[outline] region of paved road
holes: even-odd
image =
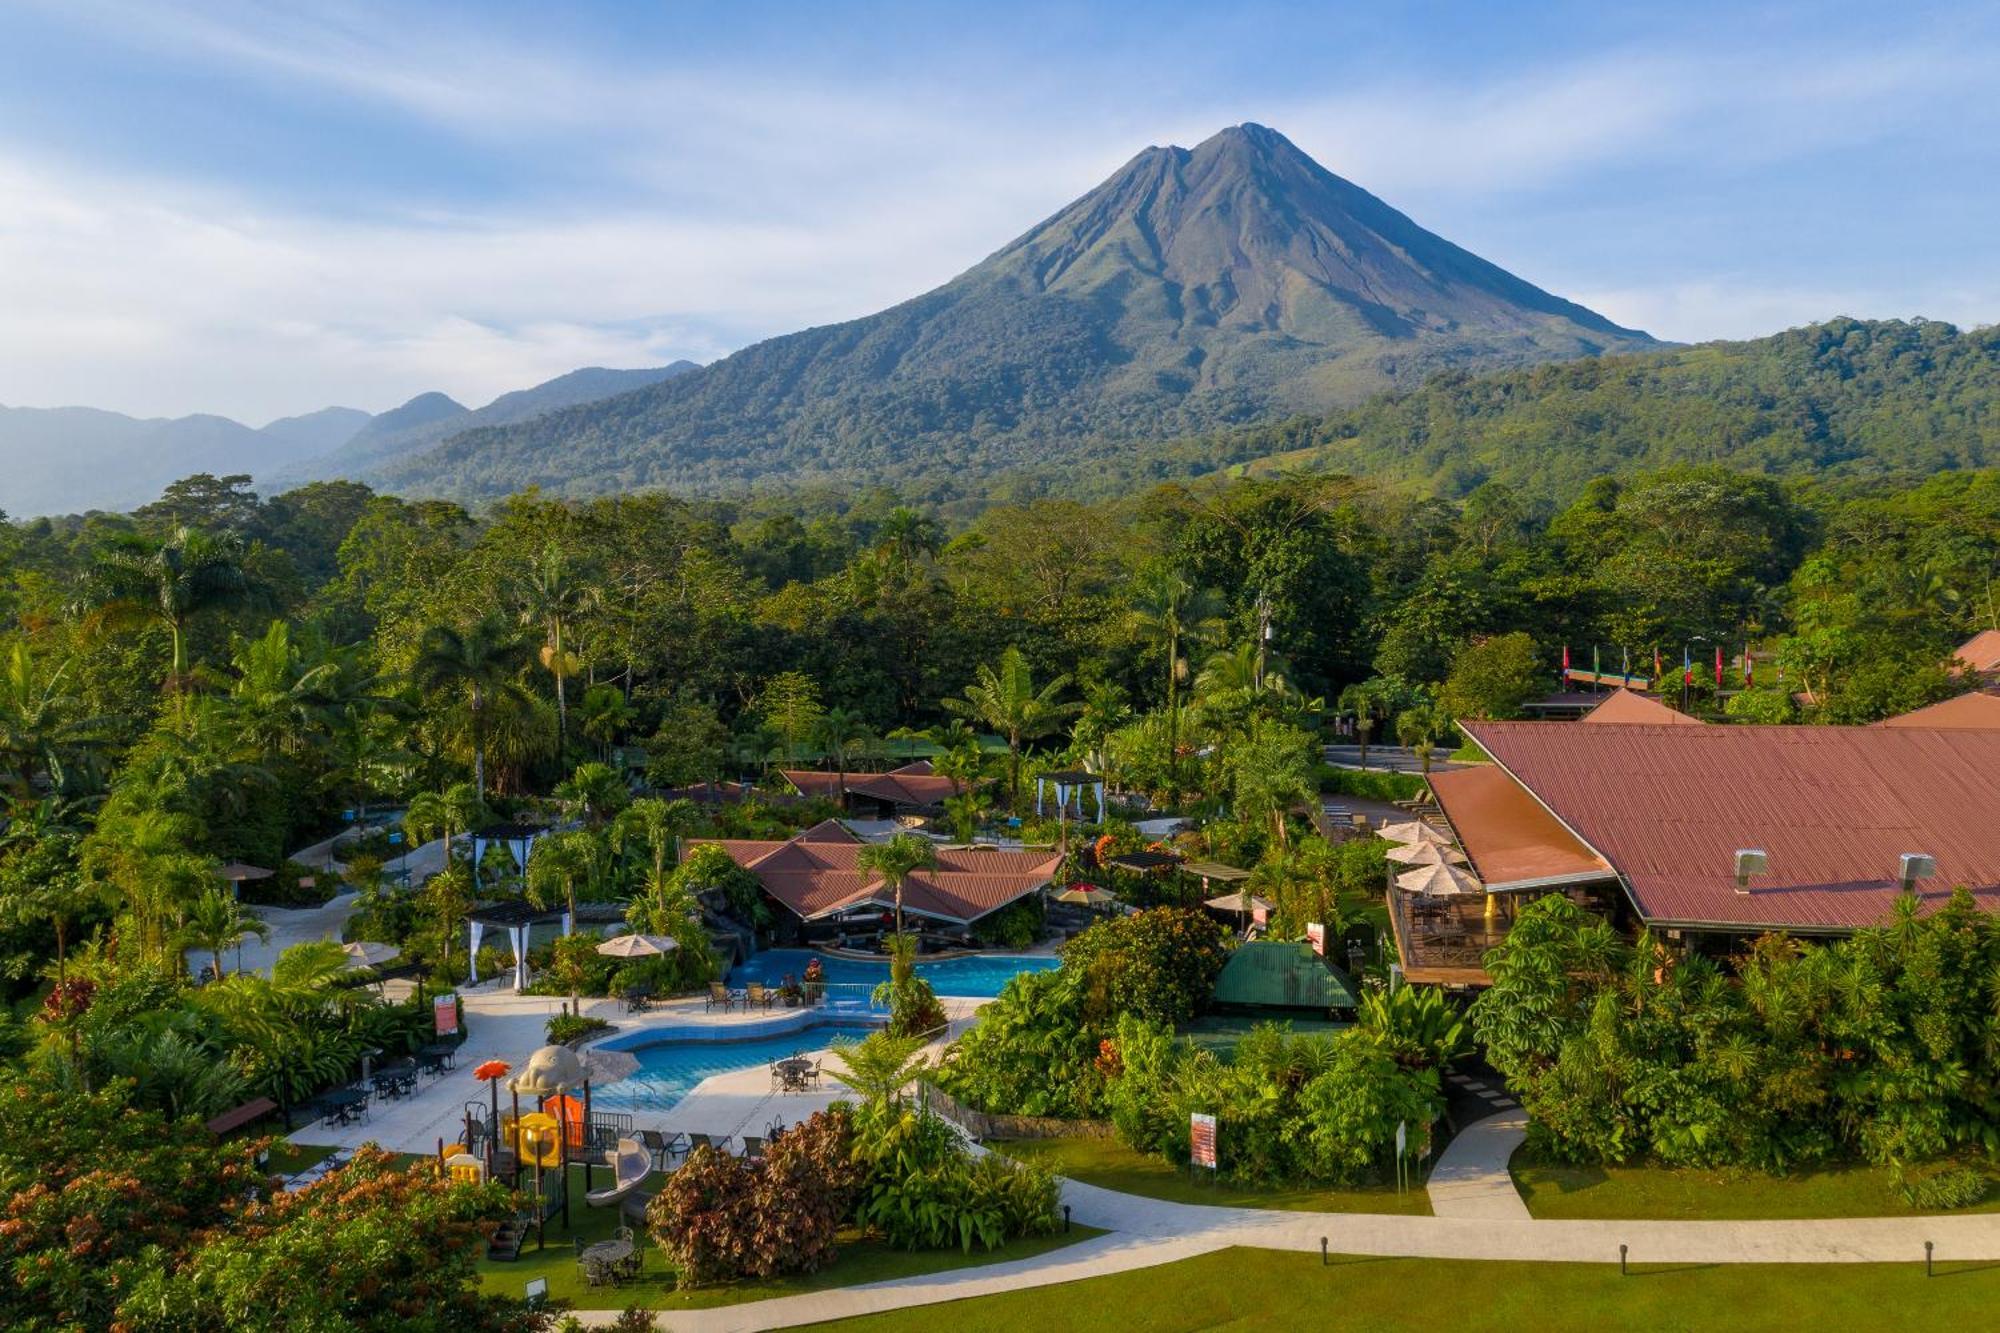
[[[1409,749],[1371,744],[1367,748],[1367,769],[1382,770],[1417,774],[1422,772],[1422,764]],[[1322,747],[1325,761],[1338,767],[1359,768],[1361,756],[1360,746],[1350,744],[1335,744]],[[1446,751],[1441,750],[1433,755],[1431,771],[1450,771],[1465,766],[1448,761],[1443,757]]]

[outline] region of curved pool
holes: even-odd
[[[887,960],[879,962],[832,955],[811,949],[777,948],[758,953],[729,972],[728,985],[739,988],[751,982],[776,986],[786,978],[801,979],[808,961],[819,959],[830,994],[838,996],[844,990],[854,997],[889,979]],[[1054,955],[974,954],[917,962],[917,975],[931,984],[937,995],[976,998],[996,998],[1009,980],[1022,972],[1052,970],[1060,965]]]
[[[799,1052],[824,1049],[840,1040],[859,1040],[879,1029],[880,1020],[871,1023],[865,1016],[840,1017],[821,1011],[794,1011],[760,1023],[644,1028],[598,1043],[600,1049],[629,1051],[639,1062],[639,1068],[627,1077],[593,1088],[593,1106],[612,1111],[656,1114],[671,1110],[702,1081],[715,1075],[762,1067]]]

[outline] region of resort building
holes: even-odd
[[[919,761],[882,773],[781,770],[783,777],[802,795],[834,800],[850,813],[888,819],[919,810],[935,810],[959,791],[960,783],[934,772],[929,761]]]
[[[1914,716],[1871,727],[1684,725],[1684,721],[1596,726],[1521,722],[1464,722],[1461,727],[1495,762],[1432,776],[1433,790],[1477,888],[1445,896],[1389,889],[1400,961],[1410,978],[1460,986],[1486,983],[1479,959],[1504,936],[1520,894],[1562,891],[1594,904],[1619,925],[1649,926],[1686,947],[1721,951],[1765,931],[1835,936],[1883,922],[1904,892],[1932,910],[1961,884],[1991,910],[2000,906],[2000,729],[1925,722]]]
[[[879,877],[860,868],[859,857],[864,844],[840,823],[829,819],[785,841],[709,840],[756,877],[770,899],[784,909],[778,934],[782,942],[880,933],[885,915],[895,910],[895,892]],[[902,892],[904,914],[951,933],[962,933],[978,920],[1045,889],[1060,866],[1061,856],[1051,849],[1015,851],[945,846],[937,848],[938,868],[918,870],[905,880]]]

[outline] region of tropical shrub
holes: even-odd
[[[840,1108],[815,1114],[771,1139],[762,1161],[736,1157],[705,1146],[696,1148],[668,1179],[647,1210],[648,1225],[655,1240],[676,1271],[678,1284],[685,1288],[742,1278],[815,1271],[834,1258],[837,1229],[849,1211],[860,1176],[847,1112]]]
[[[1471,1052],[1472,1044],[1470,1029],[1462,1013],[1440,988],[1403,984],[1392,990],[1373,991],[1361,997],[1359,1016],[1362,1027],[1371,1033],[1392,1057],[1409,1068],[1442,1068]]]
[[[891,934],[885,941],[891,977],[875,989],[872,998],[877,1005],[886,1004],[890,1010],[889,1035],[900,1038],[926,1036],[946,1026],[946,1014],[929,983],[915,974],[918,940],[913,934]]]
[[[546,1026],[546,1039],[549,1044],[562,1045],[572,1044],[611,1030],[613,1024],[601,1018],[569,1013],[560,1013],[549,1017]]]
[[[1009,981],[998,998],[982,1009],[979,1022],[955,1041],[933,1078],[955,1099],[992,1113],[1038,1116],[1076,1117],[1096,1114],[1105,1081],[1096,1066],[1100,1038],[1083,1017],[1084,977],[1067,967],[1018,974]]]
[[[979,920],[973,927],[974,938],[983,945],[1019,951],[1032,946],[1040,931],[1044,917],[1040,896],[1035,896],[1010,905]]]
[[[1379,1170],[1392,1150],[1399,1125],[1405,1129],[1407,1152],[1420,1158],[1428,1152],[1432,1125],[1444,1108],[1439,1071],[1433,1066],[1412,1068],[1396,1059],[1388,1048],[1355,1029],[1333,1039],[1330,1064],[1300,1090],[1299,1107],[1306,1129],[1298,1163],[1307,1179],[1355,1182]]]
[[[1943,1163],[1901,1172],[1898,1179],[1899,1192],[1910,1207],[1929,1210],[1946,1210],[1968,1208],[1982,1202],[1988,1193],[1988,1179],[1984,1173],[1974,1168]]]
[[[1163,906],[1097,923],[1068,941],[1062,950],[1063,972],[1075,972],[1084,979],[1086,1018],[1109,1029],[1124,1014],[1171,1026],[1192,1017],[1205,1007],[1213,993],[1215,980],[1227,958],[1224,927],[1203,912]]]
[[[856,1156],[866,1171],[853,1215],[859,1225],[902,1249],[997,1248],[1013,1237],[1049,1233],[1058,1222],[1058,1189],[1050,1173],[991,1154],[974,1157],[948,1122],[920,1107],[886,1105],[861,1108],[856,1114]]]

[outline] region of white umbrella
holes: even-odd
[[[640,1061],[630,1052],[618,1050],[591,1049],[584,1053],[584,1064],[590,1079],[595,1082],[616,1082],[628,1077],[641,1067]]]
[[[351,969],[374,968],[397,957],[401,954],[398,948],[384,943],[357,941],[344,944],[342,949],[347,961],[344,966]]]
[[[1398,874],[1396,884],[1403,889],[1429,896],[1457,896],[1477,894],[1484,891],[1484,885],[1470,873],[1455,866],[1444,864],[1431,864]]]
[[[1393,842],[1408,844],[1430,843],[1437,845],[1448,845],[1451,840],[1449,836],[1428,823],[1416,819],[1387,825],[1378,830],[1378,836]]]
[[[606,939],[596,946],[596,952],[602,955],[621,958],[635,958],[663,955],[679,948],[677,941],[668,937],[643,934],[627,934]]]
[[[1447,864],[1465,864],[1466,857],[1453,848],[1425,842],[1408,845],[1392,847],[1385,854],[1388,860],[1412,866]]]

